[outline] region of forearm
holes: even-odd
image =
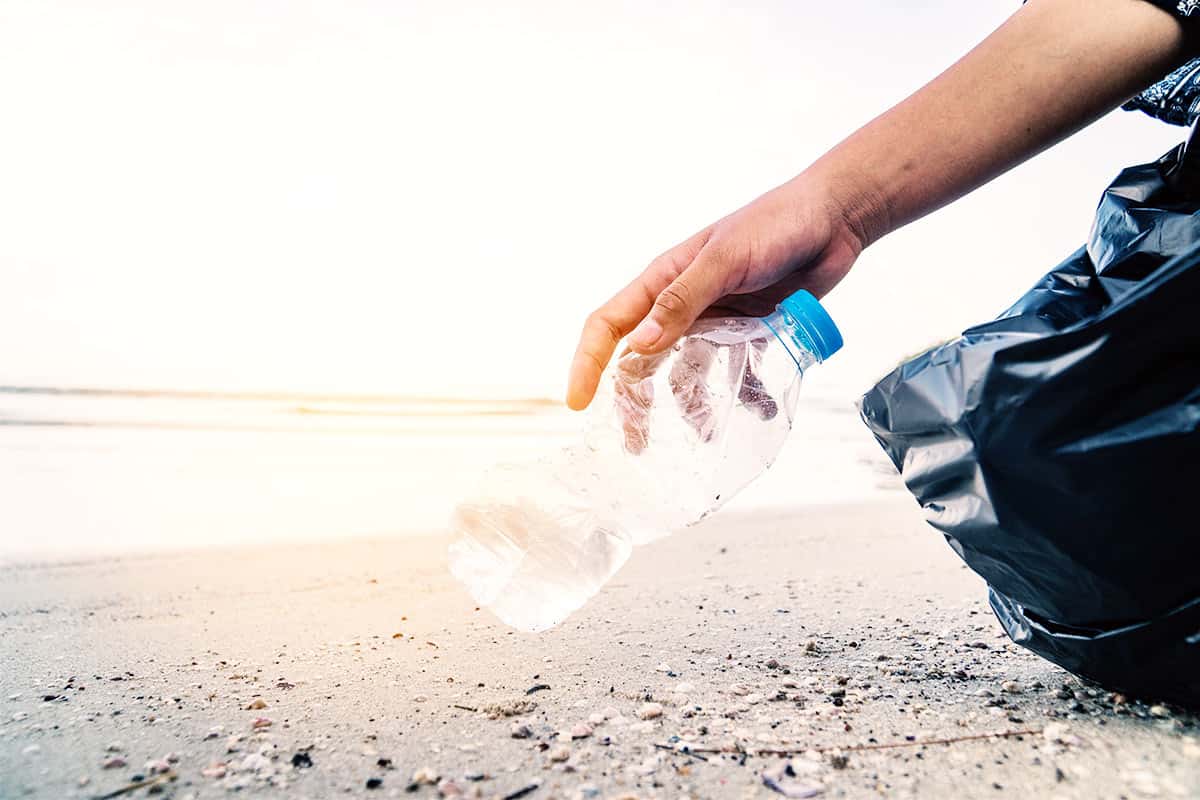
[[[831,187],[841,214],[864,246],[967,193],[1100,117],[1185,59],[1185,39],[1179,21],[1144,0],[1032,0],[987,39],[931,83],[842,142],[806,171]]]

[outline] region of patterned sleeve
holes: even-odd
[[[1191,125],[1200,115],[1200,58],[1196,58],[1183,65],[1122,106],[1127,110],[1144,112],[1167,123],[1178,125]],[[1179,17],[1194,41],[1200,41],[1200,0],[1146,0]]]

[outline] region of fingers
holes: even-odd
[[[683,419],[696,433],[702,443],[711,441],[715,432],[715,423],[710,392],[707,386],[708,374],[717,352],[717,345],[704,339],[693,338],[687,340],[673,363],[669,379],[673,394]]]
[[[654,397],[653,375],[667,354],[646,357],[630,353],[619,360],[617,371],[614,377],[614,404],[622,426],[625,450],[634,455],[640,454],[649,444],[649,416]]]
[[[727,258],[715,248],[707,246],[701,250],[692,263],[658,293],[648,314],[630,335],[629,344],[636,352],[648,354],[658,352],[670,346],[699,318],[702,312],[725,294],[730,281]]]
[[[602,373],[620,340],[644,319],[653,306],[656,299],[692,262],[707,240],[710,232],[706,229],[654,260],[642,274],[589,316],[585,324],[571,365],[567,394],[567,405],[574,410],[582,410],[592,401]]]

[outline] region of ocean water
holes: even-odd
[[[0,560],[71,558],[113,553],[358,536],[402,536],[443,531],[456,503],[467,497],[485,469],[495,462],[527,460],[576,440],[582,421],[553,401],[537,399],[488,399],[138,391],[107,391],[0,386]],[[857,417],[851,392],[826,389],[802,394],[795,427],[775,467],[728,505],[728,509],[869,501],[898,495],[900,482]]]

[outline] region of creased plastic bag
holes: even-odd
[[[1087,245],[1064,261],[999,317],[898,367],[862,398],[862,416],[937,529],[969,566],[988,581],[991,606],[1014,641],[1075,673],[1131,693],[1200,707],[1200,190],[1195,177],[1197,135],[1155,163],[1125,169],[1105,192]]]

